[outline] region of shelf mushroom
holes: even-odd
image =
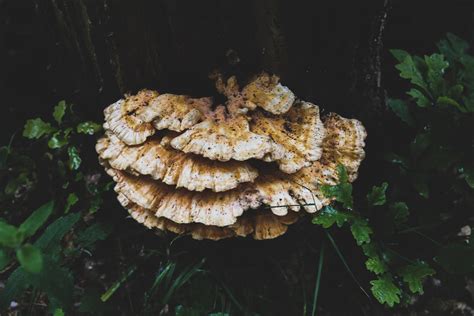
[[[105,134],[96,144],[100,162],[116,183],[115,188],[120,203],[134,219],[149,228],[190,235],[195,239],[219,239],[250,235],[259,240],[275,238],[285,233],[288,227],[306,213],[314,213],[332,201],[321,193],[320,185],[337,183],[336,165],[342,164],[347,167],[350,181],[355,181],[360,163],[363,159],[366,133],[362,123],[332,113],[321,120],[319,107],[309,102],[298,100],[290,90],[279,82],[279,78],[262,73],[241,89],[234,76],[224,81],[220,74],[215,77],[217,90],[228,98],[225,104],[213,104],[211,98],[194,98],[180,95],[164,94],[149,90],[141,90],[137,95],[125,97],[105,109]]]

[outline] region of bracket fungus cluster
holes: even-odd
[[[335,184],[337,180],[336,165],[346,165],[351,182],[356,178],[358,168],[364,156],[365,129],[360,122],[331,113],[321,120],[318,106],[296,98],[293,92],[279,82],[279,78],[263,73],[252,80],[241,89],[234,76],[226,80],[216,74],[216,89],[228,99],[224,104],[214,105],[212,98],[195,98],[144,90],[116,102],[105,109],[105,134],[97,143],[96,148],[101,163],[114,180],[119,202],[127,209],[133,218],[147,227],[165,230],[180,234],[190,234],[193,238],[217,240],[230,237],[251,235],[256,239],[270,239],[281,235],[305,213],[314,213],[332,201],[320,192],[321,184]]]

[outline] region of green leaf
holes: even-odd
[[[415,102],[419,107],[424,108],[429,106],[432,104],[431,102],[420,90],[412,88],[406,93],[410,96],[414,98]]]
[[[101,302],[105,302],[110,299],[111,296],[119,289],[122,284],[126,282],[129,277],[136,271],[137,267],[135,266],[131,266],[125,274],[123,274],[121,278],[115,282],[114,283],[111,287],[109,287],[105,293],[101,295]]]
[[[407,204],[403,202],[393,202],[389,207],[390,213],[393,220],[395,224],[398,228],[401,224],[405,223],[408,219],[409,214],[409,210]]]
[[[65,315],[64,311],[60,308],[56,308],[54,311],[53,316],[63,316]]]
[[[13,299],[19,297],[23,291],[27,289],[32,283],[32,280],[29,274],[21,267],[20,267],[15,270],[12,273],[8,278],[6,282],[5,287],[0,296],[0,310],[5,310]]]
[[[35,245],[46,253],[48,253],[50,249],[59,243],[63,237],[74,225],[80,218],[80,213],[75,213],[77,214],[72,214],[59,218],[48,226],[42,235],[38,239],[35,243]]]
[[[0,270],[4,269],[9,263],[11,260],[8,254],[5,250],[1,249],[0,250]]]
[[[435,270],[431,268],[425,263],[420,261],[413,264],[407,265],[400,269],[399,274],[406,283],[408,283],[410,291],[413,293],[423,294],[423,288],[422,284],[424,279],[428,276],[435,274]]]
[[[86,134],[89,135],[93,135],[98,132],[102,129],[102,126],[99,124],[91,121],[87,121],[78,124],[76,129],[78,133]]]
[[[98,211],[102,205],[103,201],[103,199],[101,195],[100,194],[96,194],[91,200],[90,203],[89,210],[88,210],[90,214],[92,214]]]
[[[404,50],[398,49],[391,49],[390,51],[392,55],[396,58],[398,62],[402,62],[406,59],[405,58],[409,56],[409,53]]]
[[[334,197],[338,202],[342,203],[344,208],[351,209],[353,208],[352,189],[352,185],[347,183],[343,183],[334,186],[326,185],[321,186],[321,190],[323,194],[327,197],[331,198]]]
[[[66,102],[63,100],[62,100],[54,107],[53,116],[57,123],[60,124],[62,123],[62,120],[65,114],[66,108]]]
[[[346,170],[343,165],[338,165],[337,168],[338,176],[339,180],[339,184],[333,186],[329,185],[322,185],[321,188],[322,193],[327,197],[331,198],[334,197],[338,202],[342,203],[344,208],[351,209],[353,208],[352,185],[348,181],[348,175]]]
[[[395,114],[404,122],[410,126],[413,126],[415,123],[414,119],[410,112],[408,108],[408,106],[403,100],[397,99],[388,99],[388,105]]]
[[[54,302],[56,307],[60,306],[66,309],[72,307],[73,301],[74,285],[72,275],[70,271],[63,267],[61,267],[57,261],[53,260],[45,255],[43,269],[40,274],[34,275],[33,285],[45,292],[48,296],[49,302]]]
[[[365,263],[367,270],[372,272],[378,275],[383,273],[387,271],[388,270],[387,266],[383,260],[378,256],[374,256],[369,258],[368,259]]]
[[[401,291],[394,283],[390,275],[386,274],[377,279],[370,281],[371,286],[372,284],[371,290],[374,296],[381,304],[385,303],[391,307],[392,307],[396,304],[400,303],[400,299]]]
[[[0,146],[0,170],[3,170],[7,168],[7,163],[8,157],[10,153],[10,148],[6,146],[2,146],[1,148]]]
[[[468,168],[464,168],[463,172],[464,178],[466,182],[469,186],[470,188],[474,189],[474,167],[466,167]]]
[[[462,96],[464,90],[464,86],[461,84],[457,84],[453,86],[448,90],[448,96],[452,98],[453,99],[460,99]]]
[[[19,232],[18,231],[16,227],[8,224],[4,222],[0,221],[0,245],[7,247],[14,248],[21,244],[23,240],[23,235]]]
[[[427,84],[426,84],[420,71],[415,63],[413,59],[410,55],[406,55],[406,56],[403,61],[395,66],[400,72],[400,77],[401,77],[405,79],[409,79],[411,83],[418,86],[422,88],[426,91],[427,89]]]
[[[69,193],[67,199],[66,198],[66,203],[64,212],[67,213],[70,211],[71,207],[73,207],[79,200],[78,196],[74,193]]]
[[[32,175],[28,172],[23,172],[18,175],[18,176],[13,178],[9,180],[4,190],[5,194],[10,195],[16,195],[21,194],[18,192],[22,192],[22,188],[23,189],[31,187],[32,183],[31,179],[29,177]]]
[[[22,292],[32,285],[48,295],[48,299],[51,306],[57,305],[58,301],[63,308],[68,308],[72,305],[73,291],[73,282],[71,274],[69,271],[61,267],[58,263],[47,256],[43,256],[43,268],[40,273],[34,274],[27,272],[22,266],[18,268],[11,274],[6,283],[5,288],[0,296],[0,309],[5,309],[12,300],[21,296]]]
[[[112,226],[100,222],[92,225],[80,233],[78,235],[77,239],[77,243],[82,247],[87,247],[91,245],[97,241],[106,239],[112,230]]]
[[[353,222],[351,226],[351,230],[352,234],[358,245],[361,245],[365,243],[369,243],[370,241],[370,236],[373,232],[373,231],[366,220],[358,218],[356,218]]]
[[[367,194],[367,199],[369,203],[369,205],[373,206],[377,206],[384,205],[386,202],[386,191],[388,187],[388,183],[384,182],[381,186],[373,186],[372,191]]]
[[[463,113],[467,112],[467,110],[460,104],[456,101],[446,96],[439,96],[437,100],[437,104],[444,107],[454,107],[456,108]]]
[[[320,225],[324,228],[328,228],[332,226],[335,222],[336,223],[338,227],[342,227],[344,223],[349,219],[348,215],[343,212],[341,212],[334,208],[334,207],[330,205],[328,206],[327,206],[318,214],[312,219],[312,223]]]
[[[474,247],[463,244],[454,243],[443,247],[440,249],[438,254],[434,260],[439,264],[448,272],[454,274],[461,274],[463,275],[474,272]]]
[[[68,146],[68,150],[69,162],[68,160],[69,168],[72,170],[76,170],[80,167],[82,160],[79,155],[79,153],[76,147],[74,146],[70,146],[69,148]]]
[[[446,39],[442,39],[437,45],[438,48],[441,53],[446,56],[447,59],[451,61],[459,60],[462,56],[466,54],[466,53],[469,48],[469,44],[465,41],[455,35],[451,33],[447,33]]]
[[[19,230],[23,233],[25,238],[34,235],[37,230],[43,225],[51,214],[54,208],[54,201],[50,201],[39,208],[35,211],[20,225]]]
[[[52,149],[55,149],[60,148],[68,144],[68,140],[60,131],[55,133],[54,133],[52,137],[49,139],[48,143],[48,147]]]
[[[36,274],[42,270],[43,266],[43,258],[40,250],[36,247],[30,244],[25,244],[16,251],[17,257],[22,267],[27,271]]]
[[[31,119],[27,121],[24,127],[23,134],[24,137],[31,139],[36,139],[40,138],[44,135],[48,135],[52,133],[54,131],[54,127],[53,129],[51,125],[52,124],[44,122],[41,118],[37,118],[35,119]]]
[[[378,256],[376,247],[375,246],[373,243],[368,243],[361,245],[361,247],[364,253],[367,257],[374,257]]]
[[[432,54],[432,55],[424,57],[428,70],[427,73],[427,80],[430,88],[433,95],[437,96],[441,94],[444,90],[444,82],[443,77],[446,69],[448,68],[449,64],[444,58],[444,56],[440,54]]]
[[[346,183],[350,180],[347,179],[349,179],[347,171],[344,165],[340,164],[338,166],[337,164],[336,170],[338,175],[339,183]]]

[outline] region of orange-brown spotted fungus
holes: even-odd
[[[332,201],[321,193],[320,185],[337,183],[336,165],[343,164],[347,168],[350,181],[356,180],[358,167],[364,157],[365,128],[358,120],[344,118],[332,112],[321,120],[319,106],[297,99],[291,90],[281,84],[278,77],[263,73],[253,79],[241,89],[233,76],[226,80],[216,74],[216,90],[227,98],[226,104],[213,104],[212,98],[195,98],[144,90],[116,102],[105,109],[105,134],[96,144],[100,162],[116,183],[115,189],[119,201],[135,220],[150,228],[168,231],[179,234],[189,234],[192,238],[217,240],[225,238],[250,235],[258,240],[275,238],[285,233],[288,227],[306,213],[314,213]]]

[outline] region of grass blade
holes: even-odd
[[[167,304],[169,300],[177,290],[183,286],[187,281],[197,273],[199,272],[201,268],[205,261],[205,259],[202,259],[199,263],[190,266],[186,269],[177,277],[169,288],[162,300],[163,305]]]
[[[127,272],[126,274],[125,274],[108,289],[100,298],[102,302],[106,302],[118,289],[136,270],[138,266],[132,266]]]
[[[322,244],[319,259],[317,275],[314,293],[313,298],[313,302],[311,315],[314,316],[316,312],[317,302],[319,292],[321,277],[322,269],[324,261],[324,254],[326,245],[323,241]]]
[[[371,299],[367,292],[365,290],[357,279],[347,263],[339,248],[332,237],[329,232],[326,231],[327,236],[335,250],[340,259],[344,265],[346,269],[352,278],[369,300],[370,302],[371,300]]]

